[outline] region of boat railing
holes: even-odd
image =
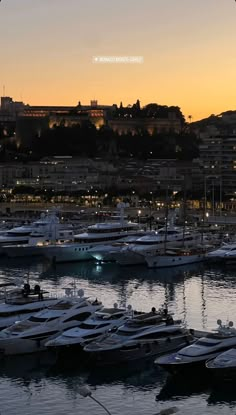
[[[45,290],[40,290],[38,293],[33,290],[26,294],[24,292],[22,289],[18,289],[11,292],[6,292],[3,298],[2,298],[5,302],[7,304],[12,304],[17,305],[30,303],[38,301],[58,299],[58,295],[51,292],[49,292]]]
[[[163,316],[154,315],[145,316],[147,317],[141,320],[140,320],[136,318],[128,320],[127,321],[125,324],[131,327],[136,327],[148,325],[153,325],[161,323],[165,324],[165,322]]]
[[[174,340],[185,338],[189,335],[189,340],[191,340],[191,335],[186,332],[179,333],[177,334],[173,332],[174,333],[170,333],[165,332],[164,334],[160,333],[160,334],[157,338],[153,332],[153,337],[147,338],[139,338],[127,340],[126,344],[130,345],[133,344],[133,345],[138,344],[141,346],[144,345],[151,343],[159,344],[157,343],[160,342],[158,341],[171,343],[172,339],[176,339]]]

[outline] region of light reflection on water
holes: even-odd
[[[105,413],[92,401],[81,397],[78,392],[79,385],[89,384],[95,397],[105,404],[114,415],[118,414],[127,415],[156,414],[162,409],[172,406],[177,406],[182,414],[236,414],[236,403],[235,394],[229,388],[224,390],[200,381],[194,384],[177,381],[166,377],[165,372],[155,367],[152,362],[137,362],[129,367],[90,369],[84,368],[78,363],[71,368],[61,368],[54,365],[50,355],[45,353],[40,356],[27,356],[23,358],[13,358],[1,362],[0,373],[1,414],[23,415],[34,414],[86,414],[95,415]],[[217,267],[207,268],[200,264],[173,269],[149,270],[145,266],[129,267],[120,267],[113,264],[98,265],[94,263],[61,264],[55,268],[44,262],[32,263],[24,259],[16,261],[8,260],[0,260],[0,282],[17,277],[25,277],[29,275],[31,284],[39,283],[46,289],[52,289],[62,294],[65,287],[72,286],[76,280],[77,289],[83,288],[88,296],[97,297],[110,307],[115,302],[122,304],[130,304],[136,309],[147,311],[153,306],[157,307],[166,302],[170,311],[183,320],[187,326],[198,328],[215,328],[217,318],[234,320],[236,313],[235,291],[236,279],[234,270],[225,270]]]

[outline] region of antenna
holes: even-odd
[[[3,85],[3,97],[5,97],[5,85]]]

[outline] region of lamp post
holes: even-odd
[[[214,217],[215,213],[215,185],[217,184],[215,181],[215,180],[219,180],[218,181],[217,189],[218,189],[217,195],[217,199],[219,202],[219,211],[220,217],[222,214],[222,177],[221,175],[218,175],[214,176],[210,176],[210,177],[212,180],[212,214]]]
[[[207,177],[208,176],[204,175],[204,218],[206,217],[207,201],[207,196],[206,185],[206,181]]]
[[[149,204],[149,228],[151,232],[152,229],[152,218],[153,220],[152,213],[152,202],[150,199]],[[151,191],[150,193],[152,193]]]
[[[220,180],[219,187],[220,185],[219,193],[221,194],[219,194],[220,210],[220,216],[222,216],[222,174],[219,179]]]
[[[142,212],[140,211],[142,210],[138,210],[138,223],[140,226],[140,216]]]
[[[213,177],[212,182],[212,215],[214,219],[215,209],[215,182]]]
[[[88,397],[98,404],[99,406],[103,408],[105,412],[109,415],[111,415],[111,413],[109,411],[102,403],[92,396],[92,393],[90,389],[87,385],[86,385],[79,387],[79,394],[84,397]]]
[[[212,213],[213,218],[215,214],[215,180],[218,179],[219,181],[219,199],[220,215],[221,217],[222,211],[222,177],[218,175],[205,175],[204,178],[204,217],[206,217],[207,205],[207,179],[211,179],[212,191],[211,195]]]

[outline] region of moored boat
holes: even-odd
[[[191,373],[192,369],[199,370],[205,370],[205,362],[209,359],[214,358],[221,353],[235,346],[236,346],[236,331],[233,327],[233,323],[231,322],[223,326],[221,320],[217,320],[218,326],[215,332],[209,332],[206,336],[201,338],[189,346],[183,348],[177,352],[158,358],[155,363],[172,373]]]
[[[94,341],[84,347],[84,351],[88,352],[91,359],[95,359],[98,364],[114,364],[128,362],[140,359],[148,358],[166,353],[170,351],[178,349],[191,342],[193,338],[189,331],[182,326],[179,320],[175,322],[171,316],[165,312],[156,312],[154,308],[151,313],[144,313],[131,319],[126,322],[113,334],[109,334],[103,338]]]
[[[95,246],[88,251],[91,256],[99,262],[112,262],[116,261],[115,255],[121,251],[122,249],[127,247],[131,244],[135,243],[135,242],[140,236],[144,234],[144,231],[137,231],[137,234],[131,236],[127,236],[119,240],[119,241],[108,244],[100,245]]]
[[[146,262],[145,257],[159,255],[160,250],[169,249],[173,247],[182,247],[184,243],[186,247],[191,246],[198,244],[201,240],[201,236],[199,232],[192,232],[189,230],[184,231],[182,227],[179,227],[170,225],[170,226],[162,228],[157,231],[149,232],[143,236],[137,239],[134,243],[124,247],[119,251],[114,253],[114,257],[117,263],[121,265],[130,265],[145,264]]]
[[[45,344],[49,338],[56,336],[64,330],[77,326],[96,311],[102,308],[102,303],[97,301],[90,301],[88,298],[84,297],[82,290],[79,290],[78,295],[73,295],[60,299],[54,304],[44,310],[33,315],[27,319],[16,323],[8,327],[0,332],[0,350],[4,356],[25,354],[38,352],[46,349]]]
[[[70,230],[72,231],[72,224],[71,226],[60,223],[59,219],[54,211],[46,213],[42,213],[40,219],[29,224],[14,228],[8,230],[0,234],[0,254],[9,254],[11,251],[11,246],[27,245],[30,240],[35,242],[56,238],[56,233],[60,230],[71,228]],[[3,247],[7,247],[6,249]]]
[[[206,258],[207,260],[212,262],[227,261],[227,257],[232,259],[235,256],[236,259],[236,243],[234,242],[231,243],[225,243],[216,249],[214,250],[212,250],[206,254]]]
[[[220,354],[216,357],[207,361],[206,363],[206,367],[210,374],[214,376],[214,378],[219,380],[222,381],[235,381],[236,379],[236,348],[232,348]]]
[[[123,240],[123,238],[130,236],[136,236],[139,231],[140,233],[140,228],[138,223],[128,221],[124,216],[124,204],[120,204],[119,208],[120,210],[120,216],[115,216],[113,221],[98,223],[88,226],[87,231],[74,236],[74,242],[48,246],[45,250],[45,256],[52,261],[56,263],[59,262],[70,262],[94,259],[90,252],[91,249],[98,246],[109,245],[113,242]]]
[[[44,256],[46,250],[51,244],[60,245],[64,243],[68,243],[74,240],[74,231],[70,228],[68,229],[62,229],[61,231],[59,228],[54,236],[50,233],[49,235],[37,234],[31,234],[27,244],[5,245],[2,248],[2,252],[8,256],[12,258],[21,257]]]
[[[129,305],[127,309],[123,308],[119,308],[115,303],[113,308],[104,308],[96,312],[77,327],[65,331],[61,334],[53,339],[48,341],[46,345],[49,349],[53,349],[58,353],[58,357],[67,355],[71,356],[72,351],[77,353],[78,355],[85,345],[107,333],[115,330],[119,327],[135,313]]]
[[[205,260],[205,253],[202,249],[198,249],[172,248],[168,249],[164,252],[159,252],[159,254],[155,255],[150,254],[145,256],[146,262],[149,268],[175,267],[177,266],[195,263],[202,262]]]
[[[56,303],[58,300],[57,296],[53,296],[50,292],[43,290],[37,283],[32,290],[29,283],[25,283],[23,288],[14,288],[9,290],[5,290],[4,295],[2,292],[2,299],[3,301],[0,305],[0,330],[1,330],[13,324],[17,321],[20,321],[29,317],[39,311]]]

